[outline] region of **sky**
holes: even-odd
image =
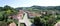
[[[60,0],[0,0],[0,6],[4,7],[2,6],[8,5],[12,7],[29,7],[34,5],[43,6],[60,6]]]

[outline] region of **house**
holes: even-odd
[[[24,11],[22,10],[18,10],[20,11],[16,14],[18,15],[13,15],[9,16],[9,18],[18,19],[18,20],[23,18],[20,17],[23,17]]]
[[[15,26],[17,25],[13,22],[8,25],[9,26]]]
[[[22,19],[24,12],[23,10],[19,10],[18,15],[17,13],[17,18],[20,19]]]
[[[28,12],[28,18],[31,18],[43,16],[41,14],[33,12],[28,11],[27,14]]]

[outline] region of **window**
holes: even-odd
[[[20,23],[20,26],[26,26],[25,23]]]

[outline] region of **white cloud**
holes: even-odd
[[[21,4],[22,7],[26,7],[34,5],[45,6],[59,6],[60,4],[60,0],[27,0],[29,1],[25,1],[24,4]]]
[[[28,7],[34,5],[45,6],[59,6],[60,4],[60,0],[15,0],[17,1],[12,4],[10,4],[11,6],[16,7]]]
[[[46,6],[56,6],[60,5],[60,0],[41,0],[36,2],[39,2],[35,5]]]

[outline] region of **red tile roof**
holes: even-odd
[[[9,24],[9,26],[15,26],[17,25],[13,22],[14,23]]]

